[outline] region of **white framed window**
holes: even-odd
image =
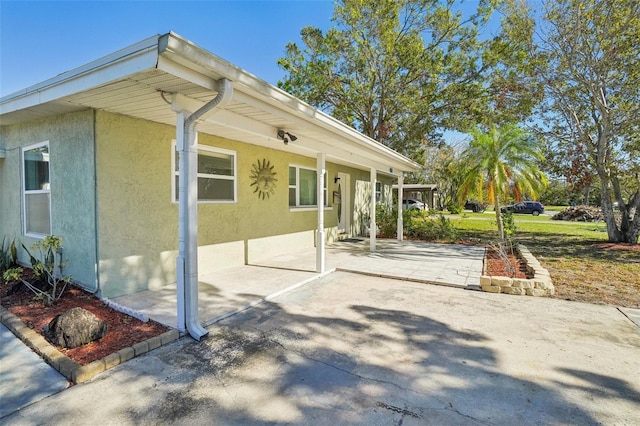
[[[235,203],[237,199],[237,152],[203,145],[198,145],[197,175],[198,185],[198,203]],[[172,145],[172,166],[173,174],[172,185],[172,202],[177,203],[179,196],[178,192],[179,166],[179,157],[180,153],[176,150],[175,140]]]
[[[49,142],[47,141],[25,147],[21,151],[21,158],[23,171],[22,176],[22,183],[23,195],[22,199],[23,209],[23,230],[25,235],[36,238],[42,238],[47,235],[51,234],[51,206]]]
[[[317,207],[317,171],[314,169],[293,165],[289,165],[289,205],[291,208],[308,207]],[[324,205],[328,207],[328,199],[327,180],[325,177],[323,190],[324,198]]]
[[[382,182],[378,181],[376,183],[376,188],[375,192],[376,202],[379,203],[383,202],[384,201],[383,188]]]

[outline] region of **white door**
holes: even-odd
[[[338,180],[336,192],[336,196],[334,200],[334,207],[337,211],[338,223],[338,233],[347,233],[349,229],[350,207],[349,203],[350,197],[349,191],[350,185],[350,175],[343,173],[338,173]]]

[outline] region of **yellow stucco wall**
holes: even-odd
[[[108,297],[157,287],[175,282],[175,261],[178,243],[178,205],[172,202],[171,183],[173,176],[171,165],[172,142],[175,138],[175,127],[162,125],[106,112],[96,112],[96,130],[99,225],[99,268],[103,294]],[[290,164],[315,168],[317,159],[298,156],[282,151],[237,142],[206,134],[199,134],[198,144],[235,151],[237,155],[238,194],[236,203],[199,204],[199,273],[206,273],[234,265],[241,265],[263,256],[266,249],[272,255],[296,250],[303,247],[314,247],[317,210],[291,211],[288,205],[288,169]],[[277,180],[275,193],[264,199],[259,198],[251,184],[251,173],[254,163],[267,159],[274,168]],[[341,167],[327,163],[329,195],[336,188],[333,178],[340,171],[352,174],[351,197],[354,201],[359,180],[369,180],[369,172]],[[328,240],[336,238],[337,210],[330,208],[325,211],[325,225]],[[352,230],[356,221],[352,218]]]
[[[171,185],[173,177],[171,161],[175,128],[102,111],[87,110],[16,125],[0,127],[1,146],[6,150],[6,158],[0,159],[0,236],[31,246],[36,240],[22,236],[20,148],[48,140],[50,144],[51,166],[52,232],[62,237],[65,248],[64,257],[69,260],[65,272],[91,291],[100,285],[104,297],[112,297],[174,283],[178,238],[178,205],[172,202]],[[266,254],[289,253],[315,245],[316,209],[293,210],[288,207],[288,167],[293,165],[315,168],[317,159],[293,155],[287,152],[235,142],[211,135],[199,134],[199,144],[236,151],[237,157],[238,194],[236,204],[199,204],[199,272],[205,273],[259,259]],[[362,215],[367,213],[370,191],[369,172],[327,163],[329,204],[333,203],[332,193],[337,186],[333,179],[340,172],[350,174],[350,227],[346,236],[360,235],[362,228]],[[253,164],[264,159],[273,164],[277,180],[275,193],[264,199],[259,198],[250,183]],[[325,212],[325,228],[327,241],[337,238],[337,209],[330,206]],[[20,260],[28,264],[25,253],[21,251]]]

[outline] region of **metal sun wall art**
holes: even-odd
[[[257,159],[257,163],[253,164],[250,177],[251,179],[251,186],[256,186],[253,192],[258,194],[258,197],[262,199],[269,198],[271,194],[275,194],[276,173],[273,171],[274,167],[270,163],[270,161],[264,159],[261,161]]]

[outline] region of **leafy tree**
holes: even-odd
[[[546,100],[541,109],[538,130],[546,135],[553,143],[551,149],[568,157],[575,173],[570,174],[587,185],[589,173],[598,175],[601,188],[601,202],[610,242],[625,242],[637,244],[640,232],[640,3],[636,0],[554,0],[546,3],[543,18],[539,23],[538,37],[530,48],[530,57],[536,64],[536,74],[545,88]],[[612,201],[618,201],[622,216],[621,222],[616,224]],[[529,23],[535,20],[530,12]]]
[[[460,206],[458,198],[458,189],[462,180],[464,170],[460,157],[461,151],[454,146],[448,144],[440,147],[430,147],[425,150],[425,165],[422,175],[424,182],[436,184],[438,189],[438,209],[443,210],[451,206]]]
[[[495,212],[500,238],[504,240],[504,229],[502,217],[500,213],[501,201],[512,195],[518,202],[525,194],[534,198],[547,183],[546,177],[538,168],[536,162],[542,159],[536,140],[515,125],[507,125],[500,128],[492,126],[487,133],[478,127],[471,132],[473,138],[463,155],[465,170],[459,193],[459,199],[464,200],[471,194],[475,195],[482,200],[485,189],[488,200],[494,204]]]
[[[423,158],[424,148],[433,145],[442,129],[466,130],[477,123],[493,123],[514,122],[528,114],[532,105],[532,86],[525,83],[522,52],[526,46],[519,30],[482,41],[478,39],[479,30],[489,19],[498,0],[481,0],[475,13],[463,13],[458,0],[340,0],[336,3],[333,20],[336,26],[323,33],[319,28],[307,27],[300,31],[304,46],[291,43],[287,44],[285,56],[278,61],[287,74],[279,86],[388,146],[419,161]]]

